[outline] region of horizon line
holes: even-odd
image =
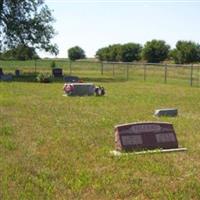
[[[46,0],[46,2],[51,3],[74,3],[72,4],[77,3],[93,3],[91,4],[96,3],[139,3],[137,4],[146,3],[160,3],[164,4],[173,3],[171,4],[182,3],[191,4],[196,3],[200,3],[200,0],[173,0],[175,1],[171,0]]]

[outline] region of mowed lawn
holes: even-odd
[[[16,82],[6,83],[0,83],[0,199],[18,199],[22,200],[41,199],[90,199],[167,199],[200,199],[200,88],[194,88],[183,86],[128,81],[128,82],[101,83],[106,89],[106,97],[63,97],[62,83],[41,84],[37,83],[20,83]],[[188,152],[161,154],[132,155],[123,157],[114,157],[108,152],[114,149],[114,125],[140,121],[160,121],[173,123],[181,147],[188,147]],[[157,118],[153,116],[155,108],[176,107],[179,111],[179,116],[175,118]]]

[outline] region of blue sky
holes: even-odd
[[[53,15],[56,20],[54,26],[58,34],[56,36],[53,41],[58,45],[60,52],[58,57],[67,57],[67,50],[71,47],[77,45],[84,49],[88,57],[93,57],[98,49],[107,45],[117,43],[123,43],[132,42],[144,44],[147,41],[154,39],[163,39],[173,48],[178,40],[191,40],[200,43],[200,11],[200,0],[189,0],[177,0],[173,1],[169,0],[140,0],[142,1],[134,0],[85,0],[45,0],[46,4],[53,10]],[[49,56],[49,55],[41,52],[40,56]]]

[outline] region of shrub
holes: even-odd
[[[52,76],[50,74],[46,73],[42,73],[38,74],[38,76],[36,78],[37,81],[43,83],[48,83],[52,81]]]
[[[73,47],[69,49],[68,50],[68,58],[73,61],[80,59],[82,59],[86,58],[84,50],[78,46],[74,46],[76,47]]]
[[[161,40],[154,40],[146,42],[142,51],[142,55],[143,59],[147,61],[148,62],[154,63],[158,63],[165,60],[168,57],[170,46],[165,43],[165,41]]]

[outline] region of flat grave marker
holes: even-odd
[[[154,115],[159,117],[162,116],[174,117],[178,115],[178,109],[176,108],[167,108],[163,109],[159,109],[155,110]]]

